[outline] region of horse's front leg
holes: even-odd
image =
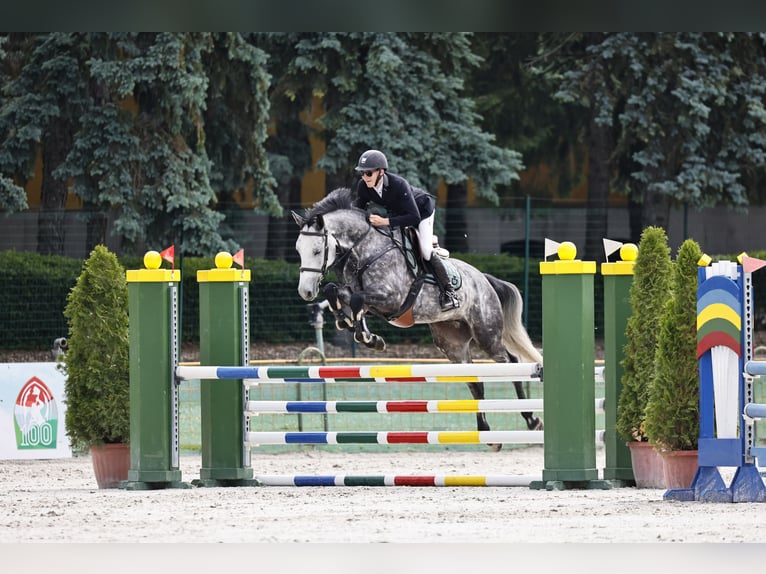
[[[328,302],[331,310],[335,318],[335,325],[338,330],[354,330],[354,322],[350,314],[349,299],[350,301],[350,290],[347,288],[340,288],[337,284],[330,282],[324,287],[324,295]]]
[[[378,335],[371,333],[366,324],[364,305],[364,296],[358,292],[351,295],[350,304],[355,327],[355,332],[354,337],[357,342],[365,344],[368,347],[380,351],[384,351],[386,347],[384,339]]]

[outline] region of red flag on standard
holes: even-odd
[[[751,273],[765,266],[766,266],[766,261],[748,256],[744,256],[742,262],[743,270],[747,273]]]
[[[244,249],[240,249],[239,251],[235,253],[232,257],[233,262],[237,264],[242,268],[244,268]]]
[[[173,269],[174,269],[174,244],[159,253],[163,260],[170,262]]]

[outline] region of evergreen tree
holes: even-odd
[[[674,201],[698,208],[721,205],[743,208],[749,204],[748,192],[757,197],[757,184],[763,177],[766,164],[766,114],[763,103],[766,88],[766,35],[753,33],[612,33],[596,34],[542,35],[548,74],[560,84],[556,95],[561,101],[585,106],[592,111],[594,125],[608,127],[614,140],[609,145],[611,188],[627,194],[636,214],[631,219],[633,240],[647,224],[668,227],[670,206]]]
[[[81,67],[90,54],[83,35],[62,33],[45,34],[10,34],[5,37],[6,54],[3,62],[6,79],[0,97],[0,195],[0,206],[8,213],[28,208],[23,183],[32,177],[38,152],[42,160],[42,174],[40,204],[38,219],[38,251],[43,254],[63,254],[64,242],[64,210],[68,194],[66,179],[59,176],[56,171],[62,166],[71,147],[73,136],[79,129],[79,118],[86,113],[90,105],[89,87]]]
[[[662,228],[650,226],[642,233],[634,270],[634,279],[630,289],[631,314],[626,327],[626,344],[624,350],[622,388],[618,404],[617,430],[627,441],[647,441],[644,425],[650,386],[654,378],[654,362],[662,315],[669,297],[670,278],[672,267],[666,233]]]
[[[327,171],[330,184],[355,181],[352,170],[360,154],[367,148],[379,148],[387,154],[392,171],[404,175],[415,185],[434,192],[440,179],[446,183],[454,200],[448,207],[464,205],[468,180],[474,182],[478,196],[493,204],[497,203],[497,186],[511,184],[522,167],[520,154],[494,144],[494,135],[481,130],[473,101],[465,94],[464,77],[480,60],[471,50],[470,35],[458,33],[302,33],[281,36],[267,35],[264,41],[281,43],[284,52],[291,53],[283,73],[275,82],[276,89],[273,98],[285,98],[292,101],[307,102],[315,95],[321,96],[325,112],[319,119],[327,148],[317,165]],[[451,237],[461,237],[463,232],[458,225],[448,227]],[[447,240],[448,249],[461,248]]]
[[[156,247],[174,243],[191,255],[236,248],[236,242],[221,238],[223,214],[216,209],[216,192],[242,193],[245,187],[252,188],[259,207],[272,214],[280,211],[271,189],[272,183],[263,146],[266,135],[268,109],[265,55],[239,34],[181,33],[52,33],[10,38],[15,57],[5,59],[11,80],[5,84],[0,105],[0,200],[6,210],[23,209],[18,181],[28,180],[39,147],[43,154],[43,208],[48,195],[56,196],[54,211],[62,208],[70,191],[82,199],[86,212],[100,216],[100,231],[92,234],[91,243],[104,241],[106,213],[113,221],[113,233],[141,250],[145,243]],[[54,233],[62,225],[53,225],[46,233]],[[59,243],[48,251],[60,251],[63,241]]]
[[[693,239],[687,239],[679,248],[673,269],[672,296],[668,301],[662,318],[654,364],[655,376],[650,387],[646,410],[645,431],[650,441],[667,450],[696,450],[699,432],[699,382],[697,349],[697,263],[702,255],[699,245]]]

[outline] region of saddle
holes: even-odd
[[[398,327],[407,328],[414,325],[413,308],[415,301],[421,290],[424,283],[428,283],[439,286],[429,265],[422,257],[418,245],[418,233],[415,227],[407,227],[399,231],[400,237],[392,236],[393,241],[398,244],[405,257],[408,268],[414,279],[409,291],[398,311],[391,317],[387,318],[388,322]],[[450,282],[457,291],[462,285],[462,278],[453,264],[446,257],[443,264],[447,270]]]

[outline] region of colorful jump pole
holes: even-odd
[[[244,442],[249,421],[244,415],[246,392],[241,379],[215,380],[202,379],[200,383],[201,426],[202,440],[200,479],[192,482],[197,486],[238,486],[257,485],[250,464],[250,449]],[[250,270],[231,268],[232,257],[229,253],[221,252],[215,257],[216,269],[197,271],[200,293],[200,365],[231,366],[247,366],[249,362],[249,320],[248,287],[251,274]]]
[[[558,245],[559,261],[541,262],[543,315],[543,381],[545,422],[544,467],[541,480],[529,484],[532,489],[562,490],[569,488],[612,488],[608,481],[598,480],[594,437],[595,433],[594,314],[594,286],[595,262],[575,260],[576,248],[570,241]]]
[[[160,269],[161,257],[157,251],[149,251],[144,258],[145,270],[128,270],[126,274],[129,296],[130,394],[130,467],[127,481],[121,486],[130,490],[142,490],[175,487],[188,487],[182,480],[179,466],[178,391],[174,371],[178,361],[179,344],[178,331],[178,286],[181,270]]]
[[[637,249],[634,244],[624,244],[619,249],[621,261],[602,263],[601,268],[604,285],[604,316],[605,372],[605,466],[603,472],[603,478],[612,482],[613,486],[631,486],[635,484],[630,451],[616,430],[617,420],[617,409],[622,386],[621,381],[624,369],[621,364],[626,340],[625,334],[628,320],[632,312],[630,300],[630,290],[632,283]]]

